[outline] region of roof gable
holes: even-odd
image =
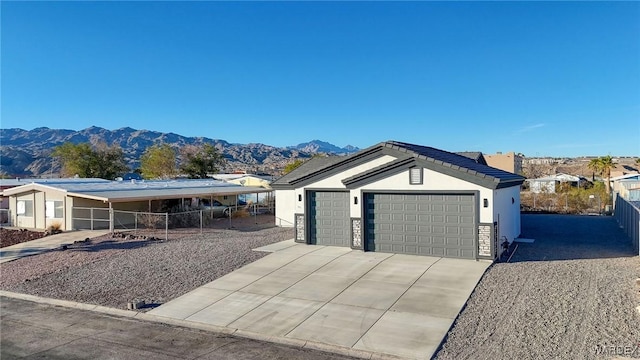
[[[273,184],[275,189],[291,189],[304,186],[338,173],[353,166],[369,161],[384,155],[391,155],[397,159],[343,180],[343,184],[350,186],[356,186],[386,176],[417,166],[426,168],[490,188],[510,187],[522,184],[524,177],[485,165],[469,157],[429,147],[401,142],[393,141],[388,141],[376,145],[349,156],[332,159],[330,163],[308,162],[297,169],[277,180]]]

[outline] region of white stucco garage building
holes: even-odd
[[[292,226],[296,229],[295,240],[302,243],[351,247],[360,250],[475,259],[494,259],[501,254],[500,244],[506,240],[510,242],[520,235],[520,186],[525,179],[518,175],[493,168],[464,156],[429,147],[393,141],[387,141],[346,157],[316,157],[271,184],[276,193],[276,225]]]

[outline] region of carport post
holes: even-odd
[[[109,225],[110,233],[113,233],[114,231],[114,214],[112,206],[111,208],[111,204],[110,202],[109,213],[109,217],[110,217],[109,221]],[[93,220],[92,222],[92,230],[93,228]]]

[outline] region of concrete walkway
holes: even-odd
[[[435,352],[490,262],[356,251],[347,248],[303,245],[285,241],[261,249],[273,253],[236,271],[192,291],[149,312],[149,315],[191,323],[218,326],[236,334],[267,339],[278,342],[299,341],[332,351],[367,358],[377,355],[387,355],[413,359],[430,358]]]
[[[109,233],[109,230],[81,230],[77,231],[70,231],[48,236],[46,237],[5,247],[0,250],[0,263],[3,263],[15,260],[22,257],[39,254],[48,251],[58,248],[63,245],[67,245],[72,244],[76,241],[101,236]]]

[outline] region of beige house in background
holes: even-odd
[[[207,199],[211,202],[228,198],[234,204],[239,195],[252,194],[271,191],[260,187],[239,186],[235,184],[209,179],[192,180],[124,181],[114,181],[92,178],[63,178],[59,179],[42,179],[0,180],[0,187],[12,187],[2,190],[1,197],[9,199],[9,221],[11,225],[24,228],[44,229],[54,224],[59,225],[61,230],[113,228],[113,221],[110,217],[111,210],[138,212],[161,212],[163,202],[167,200],[178,200],[189,204],[198,199]]]
[[[270,189],[272,187],[270,185],[272,180],[272,176],[265,176],[250,174],[215,174],[210,177],[215,179],[243,186],[261,187],[266,189]]]
[[[522,172],[523,157],[512,152],[504,154],[498,151],[495,155],[490,155],[484,154],[484,158],[489,166],[509,172],[516,174],[521,174]]]

